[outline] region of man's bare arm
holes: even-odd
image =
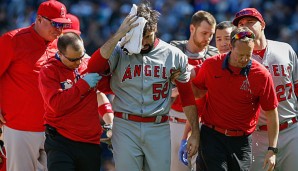
[[[279,132],[279,122],[277,108],[273,109],[275,110],[265,111],[265,114],[267,118],[268,137],[269,143],[269,147],[277,147],[278,136]],[[265,157],[264,162],[263,168],[265,169],[265,167],[267,171],[271,171],[273,170],[276,163],[276,154],[272,153],[274,152],[270,150],[269,149]]]
[[[190,105],[192,106],[187,106],[183,107],[183,110],[186,116],[191,127],[192,132],[188,140],[187,146],[188,152],[188,156],[191,157],[197,153],[199,145],[200,132],[199,129],[198,119],[197,108],[195,105]]]
[[[111,55],[115,47],[120,39],[125,36],[127,32],[128,32],[133,28],[139,25],[138,24],[138,23],[133,24],[137,19],[138,18],[134,15],[128,15],[124,20],[123,22],[116,33],[101,47],[101,51],[100,51],[103,58],[108,59]]]

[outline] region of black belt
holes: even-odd
[[[44,126],[46,127],[45,131],[46,135],[48,135],[52,137],[55,137],[57,135],[61,135],[57,132],[56,128],[53,127],[47,124]]]

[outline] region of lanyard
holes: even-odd
[[[77,67],[74,71],[75,77],[75,82],[76,82],[81,78],[80,74],[78,70],[78,69]]]

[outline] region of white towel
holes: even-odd
[[[142,17],[138,17],[138,19],[132,24],[138,23],[140,24],[136,27],[130,30],[126,35],[126,36],[121,39],[121,43],[122,43],[126,41],[128,42],[124,45],[123,49],[126,53],[130,55],[135,54],[139,54],[142,48],[143,30],[145,25],[147,21],[146,19]],[[134,3],[129,14],[132,15],[136,15],[137,13],[137,7]]]

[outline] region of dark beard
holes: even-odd
[[[146,50],[142,50],[141,49],[140,54],[146,54],[150,52],[153,48],[153,45],[149,45],[149,48]]]

